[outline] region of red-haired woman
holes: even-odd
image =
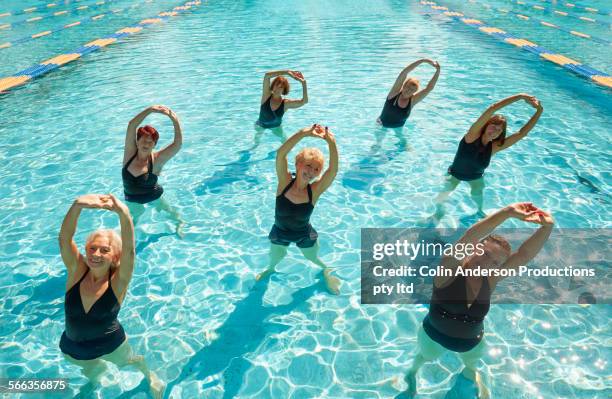
[[[257,122],[258,125],[265,128],[273,128],[281,125],[284,113],[287,109],[298,108],[308,103],[308,98],[306,81],[301,72],[288,70],[266,72],[264,76],[259,118]],[[283,75],[287,75],[301,82],[302,86],[302,100],[296,100],[284,99],[283,96],[289,94],[290,86],[288,80]],[[274,78],[271,83],[270,78]]]
[[[437,202],[439,203],[448,197],[461,181],[467,181],[471,187],[471,195],[478,207],[478,215],[484,215],[483,209],[484,171],[489,165],[491,157],[497,153],[508,148],[524,138],[535,125],[543,112],[540,102],[534,97],[527,94],[521,93],[506,98],[490,106],[477,120],[461,140],[453,162],[448,171],[449,175],[443,192],[438,195]],[[522,99],[537,110],[523,127],[517,132],[506,138],[507,123],[505,116],[494,114],[501,109]]]
[[[168,211],[178,222],[177,232],[180,232],[182,223],[177,211],[160,198],[163,193],[163,189],[158,183],[158,176],[166,162],[176,155],[182,146],[182,132],[180,123],[175,113],[167,107],[159,105],[152,105],[141,112],[129,122],[126,135],[123,160],[122,177],[126,202],[129,202],[135,225],[144,211],[143,204],[155,201],[156,209]],[[158,152],[153,151],[159,138],[159,134],[155,128],[149,125],[138,127],[148,115],[155,112],[166,115],[172,120],[174,127],[174,138],[173,142]]]

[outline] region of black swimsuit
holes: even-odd
[[[484,147],[480,138],[471,143],[467,143],[464,136],[459,144],[459,146],[453,162],[448,171],[451,175],[460,180],[466,181],[475,180],[483,177],[485,169],[489,166],[492,155],[492,141]]]
[[[276,197],[275,216],[275,223],[269,235],[271,242],[278,245],[288,246],[291,242],[295,242],[298,247],[303,248],[308,248],[314,246],[318,237],[316,230],[312,227],[309,221],[314,208],[312,201],[312,193],[310,183],[307,187],[309,201],[305,203],[296,204],[290,201],[285,195],[294,183],[296,179],[294,178],[285,188],[280,195]]]
[[[110,270],[108,280],[108,288],[104,293],[93,305],[86,314],[80,293],[80,285],[89,271],[88,267],[82,278],[65,293],[65,330],[61,337],[60,344],[61,351],[78,360],[91,360],[112,352],[120,346],[126,339],[125,333],[117,318],[121,306],[112,289]]]
[[[490,308],[491,289],[487,278],[484,278],[480,289],[472,305],[467,309],[466,277],[458,276],[446,287],[437,289],[434,285],[428,316],[423,320],[423,327],[428,336],[433,340],[449,350],[457,352],[465,352],[471,350],[480,343],[484,334],[484,319]],[[446,333],[453,333],[452,337]]]
[[[412,96],[409,100],[408,104],[405,108],[399,107],[398,100],[401,93],[391,98],[386,100],[383,109],[379,118],[383,126],[392,128],[397,127],[402,127],[405,123],[411,112],[411,108]]]
[[[122,177],[125,197],[126,201],[138,203],[142,204],[150,202],[160,198],[163,193],[163,188],[157,183],[158,179],[157,175],[153,173],[153,159],[152,154],[148,160],[148,168],[146,172],[138,176],[133,176],[127,169],[136,156],[136,153],[124,166],[122,169]]]
[[[272,95],[260,106],[260,112],[258,122],[259,125],[265,128],[271,128],[280,126],[282,122],[282,118],[284,114],[285,110],[285,103],[283,99],[282,103],[276,110],[272,110],[271,105],[271,101]]]

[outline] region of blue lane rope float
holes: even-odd
[[[546,49],[528,40],[519,38],[499,28],[488,26],[482,21],[468,17],[464,14],[459,12],[451,11],[446,6],[441,6],[432,1],[426,1],[422,0],[420,4],[428,7],[433,11],[475,28],[497,39],[515,46],[523,50],[531,52],[548,61],[552,62],[565,68],[600,85],[608,88],[612,88],[612,77],[606,73],[592,68],[577,61]]]
[[[135,34],[152,25],[160,23],[189,10],[201,4],[201,0],[185,2],[182,6],[175,7],[170,11],[162,12],[154,17],[144,19],[134,25],[123,28],[110,35],[90,42],[78,48],[72,52],[59,55],[25,69],[11,76],[0,79],[0,93],[25,83],[32,80],[73,61],[85,55],[98,50],[118,41],[128,36]]]
[[[552,13],[558,16],[564,17],[568,17],[581,20],[582,21],[599,24],[608,27],[612,24],[597,19],[583,16],[575,15],[571,13],[563,11],[557,10],[552,10]],[[546,11],[546,7],[530,2],[522,0],[509,0],[513,3],[523,6],[525,6],[542,11]]]
[[[49,9],[54,8],[59,6],[61,2],[60,0],[49,3],[45,5],[37,6],[33,6],[19,10],[13,11],[4,12],[0,13],[0,18],[4,18],[4,17],[20,15],[39,12]],[[81,1],[80,0],[76,0],[75,2]]]
[[[88,4],[84,4],[80,6],[68,9],[56,11],[42,15],[34,17],[26,18],[22,20],[10,23],[0,24],[0,30],[10,28],[27,23],[32,23],[54,17],[68,15],[66,14],[71,14],[76,11],[89,10],[93,10],[98,8],[106,4],[109,4],[113,2],[119,0],[98,0],[97,2]]]
[[[575,9],[587,12],[599,14],[599,15],[610,16],[612,15],[612,10],[603,10],[599,8],[591,7],[580,4],[561,1],[553,4],[564,6],[563,7]],[[552,0],[539,0],[546,3],[552,3]]]
[[[596,42],[602,44],[608,45],[612,45],[612,41],[588,34],[575,30],[568,29],[552,23],[536,18],[532,16],[525,15],[514,11],[501,8],[497,8],[487,3],[484,3],[477,0],[467,0],[471,3],[478,4],[486,8],[504,13],[509,14],[523,21],[530,21],[535,24],[562,31],[571,35]]]
[[[75,27],[84,25],[98,21],[111,14],[117,14],[129,9],[131,9],[139,7],[146,3],[152,2],[152,0],[145,0],[144,2],[138,3],[131,6],[116,10],[109,11],[109,12],[88,17],[84,19],[67,24],[35,34],[26,36],[0,44],[0,50],[15,46],[21,44],[43,37],[45,37],[54,33]]]

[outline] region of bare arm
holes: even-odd
[[[413,106],[415,105],[423,99],[432,91],[436,84],[440,74],[440,65],[436,62],[428,60],[426,62],[430,63],[434,67],[436,68],[436,71],[425,88],[416,93],[413,98],[412,105]]]
[[[398,76],[394,84],[388,94],[387,99],[391,99],[399,93],[403,84],[407,77],[407,75],[419,65],[424,62],[426,62],[426,59],[420,59],[410,64],[403,69]]]
[[[338,171],[339,157],[334,134],[326,127],[324,132],[325,132],[324,138],[328,145],[330,160],[327,170],[323,173],[322,178],[313,184],[313,203],[316,203],[320,195],[331,185],[335,178]]]
[[[290,71],[289,75],[301,82],[302,88],[302,100],[285,100],[285,109],[291,109],[298,108],[308,103],[307,83],[302,74],[296,71]]]
[[[528,94],[521,93],[506,98],[498,102],[491,105],[485,111],[477,120],[471,127],[468,132],[465,136],[466,141],[470,143],[474,141],[479,138],[481,130],[493,115],[494,113],[507,106],[513,103],[522,99],[526,99],[530,97]]]
[[[510,147],[528,135],[528,134],[537,123],[543,111],[543,108],[540,102],[533,97],[526,101],[536,109],[536,111],[525,125],[517,132],[508,137],[504,140],[504,144],[500,146],[494,145],[493,148],[493,154],[497,152],[501,151]]]
[[[78,202],[78,200],[75,200],[68,211],[62,223],[59,235],[59,243],[61,256],[68,272],[68,280],[72,280],[78,268],[82,256],[79,252],[76,244],[73,239],[77,226],[78,219],[80,215],[82,207]]]
[[[289,173],[288,166],[287,156],[289,153],[295,146],[300,141],[305,137],[311,135],[314,128],[314,124],[312,127],[304,128],[300,130],[293,135],[286,141],[285,141],[277,151],[276,158],[276,171],[278,180],[277,195],[284,189],[291,179],[291,174]]]
[[[108,195],[112,200],[112,206],[111,210],[117,213],[119,217],[121,229],[122,249],[118,273],[118,280],[115,286],[115,290],[122,299],[125,295],[126,291],[133,274],[135,259],[135,247],[134,228],[131,216],[129,210],[125,204],[112,195]]]
[[[268,98],[271,94],[271,90],[270,79],[275,77],[278,76],[288,74],[289,70],[279,70],[275,71],[270,71],[265,73],[263,81],[262,90],[262,94],[261,103],[263,104]]]
[[[177,116],[173,111],[168,108],[164,107],[165,112],[161,112],[166,115],[172,120],[174,128],[174,138],[173,142],[155,154],[155,167],[160,171],[164,164],[178,153],[182,146],[182,142],[183,138],[182,133],[182,129],[179,120]]]

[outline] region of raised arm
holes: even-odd
[[[129,210],[126,205],[110,193],[109,196],[112,202],[111,210],[117,213],[119,217],[121,229],[122,249],[118,273],[118,280],[114,288],[121,298],[126,295],[125,294],[133,273],[135,260],[135,247],[134,228],[131,216]]]
[[[269,71],[265,73],[263,81],[261,103],[263,104],[268,98],[271,94],[270,79],[271,79],[277,76],[284,75],[288,74],[289,70],[279,70],[275,71]]]
[[[495,153],[510,147],[528,135],[528,134],[538,121],[543,111],[543,108],[540,102],[534,96],[524,100],[537,110],[535,112],[526,124],[517,132],[508,137],[504,140],[504,144],[500,146],[493,146],[493,153]]]
[[[497,211],[471,226],[458,241],[461,243],[470,243],[474,244],[490,234],[495,228],[509,218],[517,218],[523,220],[528,220],[539,211],[532,203],[525,202],[512,204]]]
[[[78,199],[73,202],[64,219],[59,234],[59,243],[61,256],[68,272],[68,279],[71,280],[78,268],[80,261],[81,255],[76,244],[73,239],[77,226],[78,219],[80,215],[82,206],[78,203]]]
[[[162,113],[167,116],[172,120],[174,129],[174,138],[173,142],[155,154],[155,167],[160,171],[164,164],[178,153],[182,146],[182,130],[179,119],[175,113],[167,107],[163,107]]]
[[[312,136],[316,125],[301,129],[293,135],[286,141],[285,141],[277,151],[276,158],[276,171],[278,180],[277,195],[284,189],[291,179],[291,175],[288,169],[288,165],[287,156],[289,153],[295,146],[300,141],[305,137]]]
[[[403,84],[407,77],[407,75],[419,65],[424,62],[426,62],[426,59],[420,59],[410,64],[403,69],[397,77],[395,82],[388,94],[387,99],[391,99],[399,93]]]
[[[298,108],[308,103],[307,83],[301,72],[297,71],[289,71],[289,75],[300,82],[302,86],[302,100],[285,100],[285,109],[291,109]]]
[[[416,93],[413,98],[412,105],[413,106],[419,102],[424,98],[432,91],[436,84],[440,74],[440,66],[438,62],[427,60],[426,62],[433,66],[436,70],[436,71],[425,88]]]
[[[542,225],[539,229],[535,231],[533,235],[523,242],[519,249],[510,256],[503,265],[504,268],[509,269],[515,269],[523,265],[527,265],[541,250],[551,234],[554,223],[552,216],[548,213],[538,209],[534,214],[524,220]]]
[[[328,145],[330,157],[329,165],[327,169],[323,174],[320,180],[319,180],[312,185],[313,193],[313,203],[316,203],[319,197],[333,182],[338,172],[339,157],[334,134],[325,126],[324,134],[324,138]]]
[[[520,93],[506,98],[488,107],[471,127],[465,137],[467,142],[472,142],[479,138],[481,130],[494,114],[501,109],[513,103],[522,99],[527,99],[532,97],[524,93]]]

